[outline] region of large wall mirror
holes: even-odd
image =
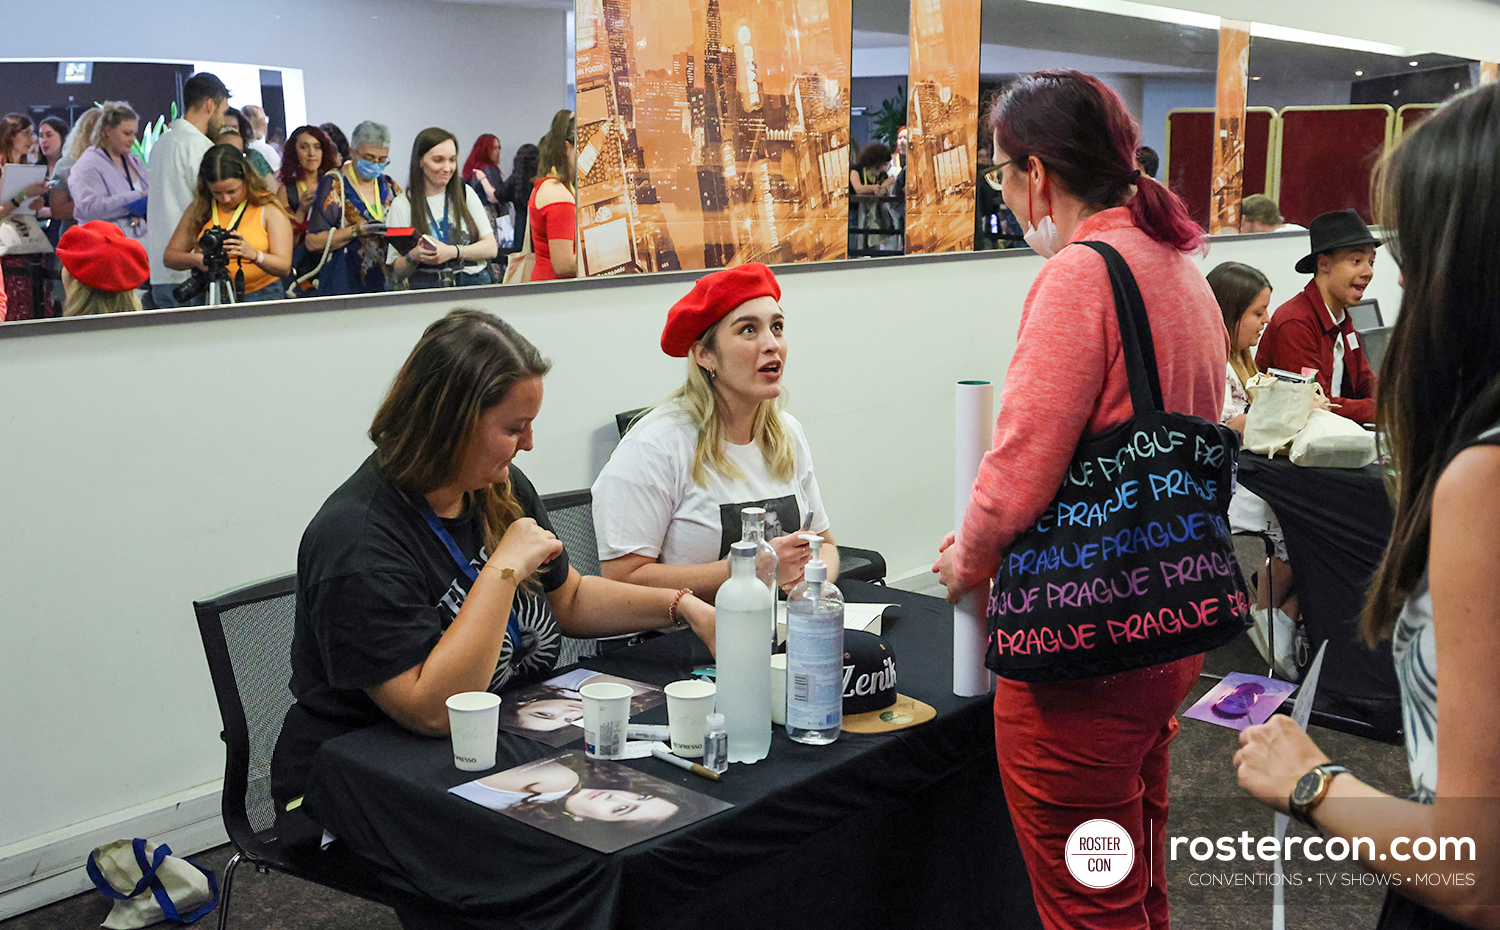
[[[495,88],[492,103],[473,93],[434,116],[432,98],[373,63],[349,78],[320,63],[309,45],[275,66],[178,61],[0,61],[0,110],[73,122],[97,99],[130,99],[146,127],[167,116],[191,70],[211,67],[232,86],[236,106],[255,102],[267,111],[273,141],[297,124],[333,120],[348,132],[357,120],[342,102],[353,86],[367,86],[388,111],[368,113],[392,127],[389,175],[406,187],[412,138],[434,122],[456,133],[462,168],[484,132],[498,136],[499,155],[479,172],[507,184],[485,221],[503,242],[499,259],[520,245],[521,219],[534,181],[517,150],[537,144],[558,105],[574,109],[578,273],[593,276],[707,268],[751,260],[779,263],[1020,246],[1020,229],[980,172],[994,157],[977,121],[989,102],[1016,76],[1045,68],[1073,68],[1096,75],[1121,95],[1159,161],[1155,174],[1185,198],[1208,228],[1220,31],[1218,17],[1119,0],[561,0],[544,10],[505,2],[385,4],[376,20],[399,9],[415,23],[433,21],[468,60],[484,43],[480,35],[536,33],[527,55],[489,56],[485,86]],[[1325,209],[1355,208],[1368,216],[1367,173],[1375,158],[1444,99],[1481,81],[1479,63],[1425,51],[1250,23],[1242,195],[1261,194],[1280,204],[1282,227],[1300,226]],[[7,278],[30,277],[38,287],[60,287],[55,260],[40,273],[16,252],[4,258]],[[949,211],[937,232],[921,232],[923,196]],[[545,95],[515,96],[504,91],[509,83],[556,86]],[[13,295],[8,319],[45,315],[18,309]],[[977,83],[967,71],[970,52],[977,55]],[[345,16],[354,0],[335,0]],[[1265,231],[1248,225],[1220,231]]]

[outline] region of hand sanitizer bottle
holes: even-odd
[[[716,711],[723,714],[727,731],[730,762],[753,763],[767,756],[771,738],[769,670],[774,602],[771,592],[755,576],[755,544],[739,542],[731,545],[730,565],[731,577],[718,591],[716,597]]]
[[[786,730],[789,738],[801,743],[819,745],[831,743],[839,737],[842,726],[844,598],[836,586],[827,581],[827,566],[818,555],[824,540],[819,536],[806,533],[803,537],[813,547],[813,558],[805,567],[804,580],[794,588],[788,599],[787,675],[786,688]]]

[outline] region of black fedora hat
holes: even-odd
[[[1318,255],[1344,248],[1381,245],[1382,241],[1373,236],[1368,228],[1355,211],[1351,209],[1322,214],[1313,219],[1309,228],[1311,252],[1296,263],[1295,270],[1300,274],[1310,274],[1316,271]]]

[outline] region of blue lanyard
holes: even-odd
[[[443,217],[440,226],[437,222],[428,202],[424,200],[424,206],[431,224],[438,229],[438,238],[446,244],[453,244],[449,239],[449,229],[450,225],[449,214],[449,200],[445,192],[443,203]]]
[[[471,582],[477,581],[479,572],[463,554],[460,548],[423,495],[415,495],[419,510],[430,527]],[[522,641],[518,615],[513,605],[508,619],[507,632],[512,644],[512,666],[521,658]]]

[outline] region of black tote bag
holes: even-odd
[[[987,609],[989,636],[985,665],[1004,678],[1020,681],[1055,681],[1091,678],[1154,665],[1205,652],[1233,639],[1249,625],[1251,604],[1233,550],[1226,516],[1240,440],[1234,431],[1206,419],[1164,411],[1149,321],[1134,275],[1118,252],[1102,242],[1080,241],[1104,257],[1113,289],[1133,408],[1133,418],[1100,435],[1082,438],[1056,495],[1038,519],[1007,548],[993,583]]]

